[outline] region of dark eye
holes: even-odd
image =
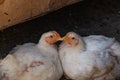
[[[50,38],[53,38],[55,36],[51,35],[50,34]]]
[[[74,38],[76,37],[72,37],[72,40],[76,39]]]

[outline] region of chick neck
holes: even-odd
[[[46,55],[52,57],[58,55],[56,54],[57,50],[54,44],[50,44],[46,42],[44,37],[40,37],[42,38],[40,39],[38,44],[37,45],[37,46],[40,51],[41,52]]]

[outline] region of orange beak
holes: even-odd
[[[57,39],[59,40],[57,41],[63,41],[63,38],[61,37]]]
[[[70,42],[71,41],[69,37],[68,37],[71,33],[72,32],[68,32],[62,39],[63,41]]]
[[[68,35],[65,36],[61,39],[69,44],[71,44],[71,40],[68,36]]]
[[[70,40],[69,39],[67,36],[65,36],[61,38],[61,40],[66,41],[66,42]]]

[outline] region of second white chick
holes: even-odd
[[[56,46],[53,44],[56,42],[61,38],[59,34],[55,31],[51,31],[43,34],[40,39],[38,44],[30,43],[26,43],[22,45],[20,45],[14,48],[10,53],[12,53],[11,56],[13,56],[14,60],[10,61],[12,59],[7,58],[7,62],[6,59],[3,59],[0,64],[0,70],[1,76],[0,80],[59,80],[61,77],[63,73],[62,69],[58,55],[58,52]],[[13,65],[13,64],[17,67],[7,66],[8,65]],[[16,68],[18,72],[15,74],[11,74],[16,72]],[[18,63],[15,63],[16,62]]]
[[[111,71],[115,69],[117,65],[120,65],[120,64],[117,64],[118,57],[114,57],[120,54],[118,49],[120,49],[120,45],[119,44],[118,45],[114,39],[105,37],[106,36],[97,35],[93,35],[86,37],[81,37],[77,34],[73,32],[70,32],[66,34],[65,37],[63,37],[64,42],[60,45],[60,47],[59,51],[60,57],[65,75],[69,77],[70,79],[75,80],[112,80],[110,79],[106,79]],[[110,76],[112,79],[113,80],[115,79],[114,76]],[[113,46],[114,48],[114,49],[112,48]],[[117,44],[117,46],[115,45]],[[119,69],[118,71],[120,71]],[[117,75],[116,73],[115,75]],[[116,47],[118,48],[115,48]]]

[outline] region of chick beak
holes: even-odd
[[[66,41],[67,41],[67,40],[66,36],[65,36],[61,38],[61,40]]]
[[[71,43],[70,37],[69,39],[68,36],[65,36],[61,39],[64,41],[68,43],[68,44],[72,44]]]
[[[64,39],[65,38],[60,38],[62,37],[58,38],[58,41],[63,41]]]

